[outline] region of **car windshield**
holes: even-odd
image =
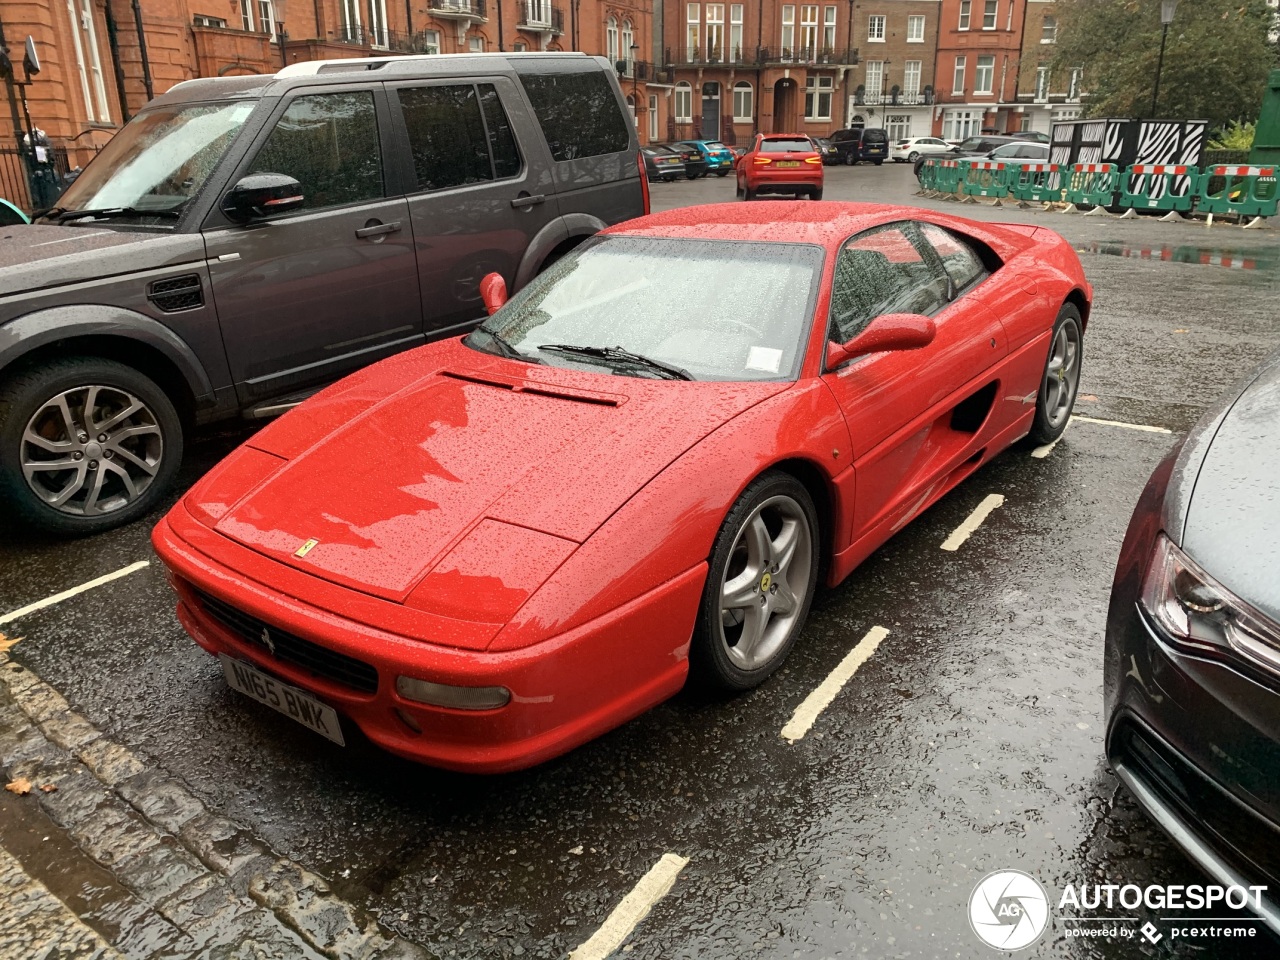
[[[59,199],[58,208],[68,211],[125,209],[129,212],[112,216],[138,223],[173,225],[173,214],[199,192],[256,105],[254,101],[239,100],[230,102],[178,104],[157,107],[139,114],[108,143]]]
[[[791,138],[787,139],[766,139],[761,142],[760,152],[790,152],[795,151],[812,152],[813,147],[809,139],[799,138]]]
[[[542,349],[554,345],[624,350],[680,369],[696,380],[776,380],[796,377],[822,271],[823,250],[814,245],[615,236],[589,239],[533,280],[481,326],[524,357],[554,366],[587,368],[625,375],[654,376],[660,373],[637,365]],[[481,336],[467,343],[489,351],[491,338]]]

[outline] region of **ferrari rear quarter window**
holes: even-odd
[[[590,239],[536,278],[482,326],[523,355],[553,366],[584,366],[622,374],[653,375],[642,368],[603,360],[541,347],[619,348],[676,367],[698,380],[777,380],[797,376],[813,310],[824,255],[821,247],[795,243],[762,243],[617,236]]]
[[[922,224],[921,228],[924,235],[939,256],[946,271],[953,282],[957,291],[962,291],[984,279],[987,274],[987,270],[978,254],[966,243],[949,232],[932,224]]]

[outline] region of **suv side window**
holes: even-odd
[[[372,200],[384,196],[383,168],[373,91],[364,90],[299,96],[290,103],[263,145],[248,173],[277,173],[291,176],[301,184],[304,196],[304,209],[312,210]]]
[[[848,343],[877,316],[902,312],[933,314],[947,304],[943,282],[930,262],[926,261],[908,234],[909,225],[892,224],[870,230],[848,240],[838,255],[834,271],[831,305],[832,335],[841,343]]]
[[[430,191],[462,186],[517,175],[520,169],[520,160],[509,123],[493,86],[467,84],[401,88],[396,91],[401,104],[419,190]]]
[[[520,63],[515,65],[555,161],[565,161],[620,152],[628,148],[630,133],[622,110],[606,75],[593,62],[589,69],[566,70],[562,67],[554,72],[538,72],[546,69],[537,63]]]
[[[987,271],[981,259],[969,245],[953,234],[932,224],[920,224],[926,239],[938,254],[958,293],[986,278]]]

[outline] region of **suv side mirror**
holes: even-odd
[[[842,344],[828,341],[826,355],[826,369],[830,371],[849,360],[863,355],[890,350],[920,349],[928,345],[936,338],[936,323],[930,318],[920,314],[899,313],[882,315],[872,320],[864,330],[848,343]]]
[[[295,209],[302,205],[305,199],[300,183],[290,176],[274,173],[260,173],[244,177],[223,197],[221,210],[231,219],[237,222],[245,223]]]
[[[507,302],[508,296],[505,281],[499,272],[491,272],[483,277],[479,285],[479,291],[488,315],[492,315]]]

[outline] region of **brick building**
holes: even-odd
[[[884,127],[892,140],[932,133],[932,108],[936,85],[934,70],[941,4],[936,0],[863,0],[855,8],[855,31],[862,31],[854,37],[860,45],[860,62],[854,72],[853,89],[846,108],[846,126]]]
[[[1054,0],[1028,0],[1016,101],[1023,112],[1023,129],[1049,133],[1054,122],[1079,119],[1084,66],[1055,71],[1049,65],[1055,53],[1057,29]]]
[[[131,114],[178,82],[195,77],[272,73],[282,64],[306,60],[405,54],[576,49],[621,61],[622,84],[644,119],[649,68],[640,54],[653,48],[652,0],[5,0],[0,15],[0,29],[16,65],[28,34],[35,40],[42,70],[25,89],[31,120],[67,158],[68,166],[83,165]],[[10,122],[0,123],[0,176],[6,161],[14,161],[15,132],[23,128],[19,92],[11,83]]]
[[[1024,129],[1024,109],[1017,99],[1028,0],[942,0],[936,67],[938,81],[933,133],[949,139],[958,139],[985,131],[1001,133],[1017,132]]]

